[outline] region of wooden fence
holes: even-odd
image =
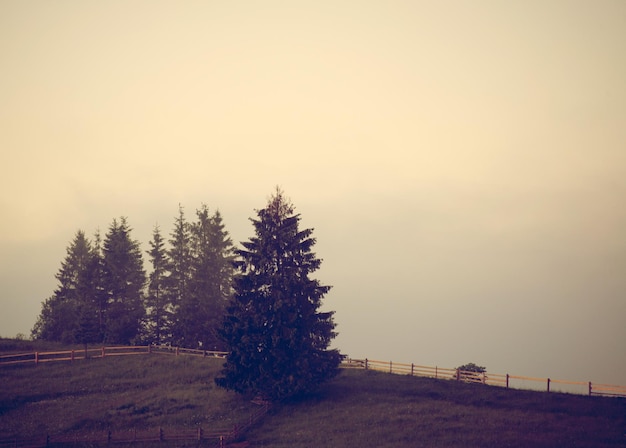
[[[479,383],[517,389],[529,389],[566,392],[593,395],[620,397],[626,397],[626,386],[603,384],[588,382],[561,380],[548,378],[539,378],[506,374],[480,373],[455,369],[375,360],[346,358],[342,363],[342,368],[361,368],[391,373],[461,381],[472,383]],[[0,355],[0,366],[16,364],[32,363],[36,364],[55,361],[72,361],[90,358],[102,358],[110,356],[153,354],[190,355],[219,358],[225,358],[229,352],[219,351],[211,351],[174,347],[167,345],[150,345],[146,346],[120,346],[50,352],[39,352],[4,355]]]
[[[257,411],[250,415],[249,419],[231,428],[217,428],[206,430],[200,427],[193,429],[166,429],[162,427],[151,429],[143,429],[112,431],[77,433],[57,435],[42,434],[29,437],[17,437],[0,439],[0,448],[44,448],[60,447],[84,444],[97,445],[125,444],[167,442],[186,442],[197,441],[199,446],[221,448],[232,446],[233,442],[239,439],[241,435],[262,418],[269,411],[269,403],[264,403]]]
[[[0,355],[0,366],[5,365],[31,363],[37,365],[40,363],[56,361],[72,361],[93,358],[102,358],[112,356],[137,355],[142,355],[155,353],[176,355],[185,354],[208,357],[225,358],[228,352],[199,350],[167,346],[163,345],[159,346],[150,345],[148,346],[123,346],[103,347],[87,349],[80,349],[64,351],[46,352],[38,352],[4,355]]]
[[[268,412],[269,403],[261,402],[258,410],[251,414],[249,419],[230,428],[217,428],[206,430],[200,427],[193,429],[169,429],[161,428],[145,429],[64,434],[56,435],[42,434],[25,437],[0,438],[0,448],[23,448],[60,447],[77,444],[103,445],[141,443],[198,441],[198,445],[213,447],[220,447],[235,446],[231,444]],[[190,349],[163,345],[157,346],[150,346],[138,346],[104,347],[62,351],[25,353],[5,355],[0,355],[0,366],[23,364],[32,364],[37,365],[41,363],[61,361],[74,361],[115,356],[160,354],[177,356],[182,355],[189,355],[224,359],[229,352]]]
[[[536,389],[548,391],[562,391],[600,396],[626,397],[626,386],[612,385],[578,381],[558,380],[547,378],[539,378],[506,374],[495,374],[487,372],[481,373],[456,369],[426,366],[402,363],[395,363],[391,361],[379,361],[367,359],[356,359],[346,358],[342,364],[343,368],[357,368],[405,375],[427,377],[437,379],[455,380],[470,383],[477,383],[516,389]],[[575,386],[564,390],[558,385]]]

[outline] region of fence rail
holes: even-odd
[[[496,374],[488,372],[481,373],[450,368],[445,368],[378,360],[345,358],[342,364],[342,368],[356,368],[390,373],[461,381],[469,383],[478,383],[515,389],[540,388],[542,382],[547,392],[559,390],[558,385],[578,387],[575,393],[599,396],[626,397],[626,386],[595,383],[523,376],[506,374]],[[63,351],[24,353],[5,355],[0,355],[0,366],[29,363],[36,364],[57,361],[72,361],[90,358],[102,358],[110,356],[153,354],[189,355],[218,358],[225,358],[229,352],[219,351],[212,351],[174,347],[167,345],[148,345],[146,346],[119,346]]]
[[[109,347],[105,346],[97,348],[79,349],[64,351],[40,352],[0,355],[0,366],[5,365],[31,363],[37,364],[45,362],[60,361],[72,361],[90,358],[102,358],[112,356],[141,355],[154,353],[179,355],[185,354],[208,357],[225,358],[228,352],[199,350],[161,345],[151,345],[147,346],[113,346]]]
[[[25,438],[20,437],[0,438],[0,448],[27,448],[60,447],[79,444],[103,445],[162,442],[175,442],[204,441],[213,442],[210,446],[222,448],[237,440],[240,436],[263,417],[269,411],[269,404],[265,403],[244,422],[229,428],[217,428],[206,430],[200,427],[193,429],[160,428],[78,433],[62,434],[58,435],[42,434],[37,436]]]
[[[389,373],[459,381],[470,383],[477,383],[515,389],[526,389],[529,384],[536,385],[530,389],[537,389],[543,383],[547,392],[556,391],[555,386],[561,385],[570,386],[578,386],[578,389],[569,390],[569,392],[599,396],[626,397],[626,386],[612,385],[578,381],[561,380],[548,378],[542,378],[485,372],[482,373],[457,369],[426,366],[388,361],[383,361],[367,359],[357,359],[345,358],[341,367],[371,370]]]

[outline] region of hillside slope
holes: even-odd
[[[626,399],[593,397],[552,393],[524,391],[359,370],[346,370],[314,394],[302,399],[276,405],[246,436],[252,447],[294,448],[333,447],[600,447],[626,447]],[[91,431],[151,428],[227,428],[246,420],[257,408],[247,398],[214,387],[214,378],[221,367],[221,359],[153,354],[28,365],[4,366],[0,369],[0,432],[4,438],[16,435],[81,433]],[[9,348],[4,340],[3,352],[26,349],[22,346]]]
[[[135,429],[164,427],[181,428],[229,428],[241,421],[245,421],[257,407],[236,394],[217,388],[213,379],[221,367],[223,360],[201,357],[164,355],[136,355],[53,363],[6,366],[0,367],[0,434],[5,437],[39,434],[59,434],[90,431]]]
[[[347,447],[482,447],[626,447],[626,399],[594,397],[552,393],[511,390],[477,384],[461,384],[451,381],[418,378],[367,371],[346,371],[317,394],[299,402],[284,404],[265,418],[263,425],[252,430],[248,437],[253,446],[278,448]]]

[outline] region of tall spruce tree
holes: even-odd
[[[99,229],[95,233],[92,247],[92,251],[90,260],[90,264],[85,274],[86,284],[90,290],[87,293],[92,299],[96,311],[98,324],[98,333],[97,342],[103,342],[105,333],[105,320],[108,301],[107,293],[104,288],[104,263],[102,241]]]
[[[167,258],[164,239],[161,235],[159,227],[155,226],[152,239],[149,243],[151,248],[147,253],[150,258],[150,262],[152,266],[152,271],[149,276],[149,280],[146,301],[146,311],[147,311],[145,328],[146,338],[150,343],[160,344],[169,339],[171,332],[171,306],[168,299],[166,287],[167,275]]]
[[[264,209],[257,211],[257,219],[251,219],[256,235],[243,244],[244,249],[237,251],[241,259],[238,265],[239,274],[234,281],[235,296],[229,305],[220,333],[230,352],[221,375],[215,380],[219,386],[242,393],[258,394],[269,399],[279,399],[307,392],[337,374],[341,356],[338,351],[329,349],[330,342],[336,335],[332,312],[319,311],[322,298],[331,289],[308,277],[320,267],[321,262],[311,250],[316,240],[311,237],[313,229],[299,230],[300,214],[294,214],[294,207],[278,187]]]
[[[197,219],[191,226],[191,257],[192,275],[190,279],[189,295],[180,303],[179,318],[184,323],[182,344],[189,347],[200,347],[210,350],[221,349],[223,345],[217,335],[217,331],[223,317],[226,304],[231,295],[231,285],[233,273],[234,248],[222,221],[221,215],[218,210],[211,216],[206,204],[196,211]]]
[[[105,237],[103,248],[103,286],[107,299],[105,318],[105,341],[110,343],[123,344],[129,344],[135,341],[140,331],[142,319],[144,318],[145,312],[143,301],[143,291],[146,281],[146,276],[143,267],[143,261],[139,243],[131,238],[131,229],[128,224],[126,218],[122,217],[119,222],[114,219]]]
[[[185,337],[185,328],[186,324],[185,319],[181,311],[181,305],[189,299],[190,293],[192,270],[192,262],[190,225],[186,219],[182,205],[179,204],[179,211],[169,242],[170,247],[167,251],[168,261],[167,270],[168,272],[166,286],[168,300],[172,308],[172,329],[171,342],[176,345],[184,345]]]
[[[96,232],[89,254],[88,260],[80,275],[79,286],[80,295],[82,298],[79,310],[79,318],[78,327],[75,332],[75,342],[86,345],[90,343],[102,343],[104,336],[104,328],[103,315],[106,304],[106,297],[103,290],[102,269],[103,262],[102,257],[102,244],[99,232]]]
[[[42,303],[42,311],[32,331],[33,338],[38,339],[60,341],[68,343],[75,342],[75,335],[78,328],[79,316],[82,309],[88,306],[90,298],[85,281],[85,273],[90,265],[92,252],[91,243],[86,237],[84,231],[78,230],[74,238],[68,247],[66,256],[56,277],[60,283],[52,296]]]

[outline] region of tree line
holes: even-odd
[[[225,350],[229,352],[221,374],[215,381],[220,387],[273,400],[305,393],[337,374],[341,356],[337,349],[328,349],[336,334],[332,311],[320,312],[323,298],[331,288],[310,277],[322,265],[312,249],[316,242],[312,229],[299,229],[300,215],[278,187],[264,208],[256,211],[256,218],[250,218],[255,234],[238,249],[233,246],[218,211],[211,215],[206,205],[197,210],[195,221],[188,222],[181,206],[167,245],[158,227],[154,229],[148,252],[151,274],[146,275],[139,243],[131,237],[131,229],[125,217],[114,219],[103,239],[97,232],[92,241],[79,229],[67,249],[67,254],[56,276],[60,284],[51,296],[43,302],[41,313],[32,331],[33,338],[85,344],[92,343],[130,344],[135,343],[169,343],[183,347]]]
[[[151,272],[147,275],[139,242],[132,237],[132,229],[125,217],[113,220],[102,240],[98,231],[90,241],[83,230],[78,230],[67,248],[67,253],[57,274],[58,286],[50,297],[43,302],[41,312],[32,331],[32,338],[82,344],[97,343],[120,344],[151,343],[160,344],[167,343],[188,348],[225,349],[224,345],[216,334],[227,302],[232,296],[232,281],[234,273],[234,247],[218,210],[211,214],[205,204],[196,213],[195,221],[188,221],[181,205],[168,241],[163,236],[159,227],[155,226],[147,253]]]

